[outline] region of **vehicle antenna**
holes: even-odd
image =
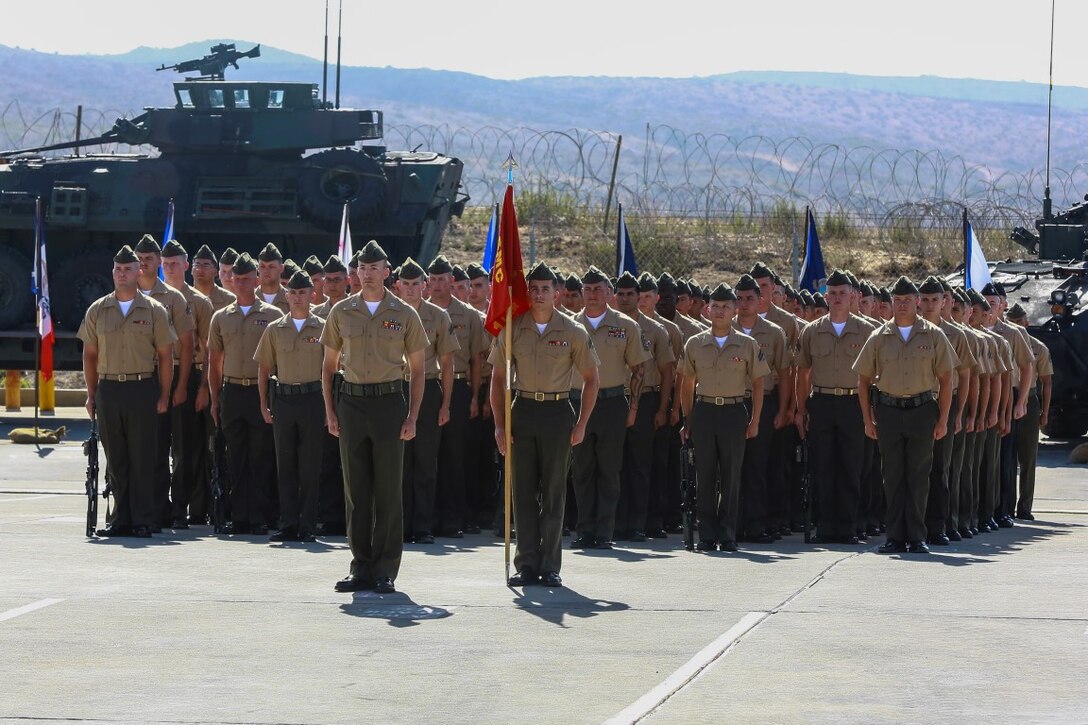
[[[1048,111],[1047,120],[1046,161],[1046,179],[1043,204],[1043,219],[1052,219],[1052,202],[1050,194],[1050,168],[1051,146],[1051,127],[1053,84],[1053,61],[1055,5],[1057,0],[1052,0],[1049,71]]]
[[[342,16],[343,0],[340,0],[339,7],[339,17],[337,47],[336,72],[335,109],[340,109],[340,88],[341,66],[341,51],[342,29]]]
[[[323,71],[322,90],[322,108],[327,104],[328,65],[328,0],[325,1],[325,22]]]

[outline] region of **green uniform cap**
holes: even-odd
[[[1026,318],[1027,314],[1025,309],[1018,303],[1015,303],[1006,313],[1007,318],[1012,319],[1021,319]]]
[[[248,253],[244,252],[239,254],[232,266],[232,270],[235,275],[243,275],[256,271],[256,265],[254,261]]]
[[[813,299],[814,306],[818,308],[829,309],[828,304],[825,298],[822,293],[817,292],[812,295]]]
[[[463,281],[467,281],[469,278],[464,268],[459,265],[454,265],[452,272],[453,280],[459,282]]]
[[[288,289],[300,289],[313,288],[313,283],[310,274],[304,270],[300,269],[294,272],[286,285]]]
[[[269,242],[265,246],[260,252],[258,256],[258,261],[283,261],[283,257],[279,250],[273,243]]]
[[[738,281],[735,287],[735,291],[755,291],[759,297],[760,290],[759,285],[751,275],[747,274],[743,274]]]
[[[427,273],[432,275],[439,274],[447,274],[452,273],[453,267],[447,258],[443,255],[438,255],[427,268]]]
[[[983,295],[976,290],[972,289],[967,289],[966,293],[972,305],[977,305],[983,308],[984,311],[990,311],[990,305]]]
[[[217,263],[216,257],[212,250],[205,244],[198,249],[193,258],[203,260],[210,260],[213,264]]]
[[[414,280],[423,277],[425,273],[423,268],[414,260],[409,256],[396,270],[397,279],[410,280]]]
[[[134,251],[129,245],[124,245],[114,256],[113,261],[116,263],[123,264],[138,263],[139,260]]]
[[[239,258],[239,253],[232,247],[228,247],[223,253],[219,260],[219,264],[228,264],[232,265]]]
[[[918,289],[921,294],[943,294],[944,288],[941,284],[940,280],[931,275],[926,278]]]
[[[761,262],[758,262],[754,264],[749,273],[754,279],[774,278],[774,273],[768,266]]]
[[[469,280],[473,280],[481,278],[485,278],[490,277],[488,273],[479,263],[470,263],[466,270],[466,274]]]
[[[162,249],[162,257],[172,257],[187,256],[187,252],[183,246],[176,240],[169,240]]]
[[[330,255],[330,256],[323,266],[324,273],[343,272],[348,271],[339,256],[335,255]]]
[[[144,234],[135,247],[135,252],[140,253],[150,253],[161,254],[161,248],[159,244],[151,234]]]
[[[310,255],[303,263],[302,267],[307,273],[311,275],[324,273],[324,268],[320,260],[314,255]]]
[[[588,270],[582,275],[581,280],[583,284],[607,283],[609,281],[606,275],[595,266],[590,266]]]
[[[840,269],[835,269],[826,281],[827,287],[834,286],[852,285],[850,279],[847,273]]]
[[[575,292],[575,291],[579,292],[583,290],[583,285],[582,281],[572,274],[565,279],[564,286],[567,291]]]
[[[658,288],[657,283],[653,276],[648,273],[643,273],[638,280],[639,284],[638,288],[640,293],[652,291],[656,292]]]
[[[736,301],[736,295],[733,289],[723,283],[718,285],[711,293],[710,297],[711,301]]]
[[[286,259],[283,263],[283,268],[281,271],[281,280],[289,280],[295,273],[301,269],[295,261],[291,259]]]
[[[990,296],[1001,296],[1001,292],[999,291],[998,287],[995,283],[991,282],[985,285],[981,291],[981,295],[985,297]]]
[[[632,289],[639,290],[639,285],[638,280],[628,272],[625,271],[620,277],[618,277],[615,285],[617,289]]]
[[[882,287],[878,291],[878,295],[881,302],[891,303],[891,295],[889,291],[886,287]]]
[[[861,289],[859,280],[853,273],[846,269],[844,272],[848,280],[848,282],[854,289],[859,290]]]
[[[359,260],[358,264],[370,264],[389,260],[385,251],[376,240],[371,239],[363,248],[358,255]]]
[[[918,294],[919,291],[917,285],[907,277],[905,276],[900,276],[890,291],[891,295],[896,296]]]
[[[671,290],[671,291],[675,292],[677,288],[676,281],[668,272],[663,272],[657,279],[657,287],[659,291]]]
[[[536,263],[530,270],[526,277],[527,281],[548,281],[555,283],[557,280],[555,273],[545,262],[541,261]],[[579,284],[579,289],[581,288]]]
[[[814,307],[814,300],[811,292],[807,290],[801,290],[799,294],[801,300],[802,306],[807,307]]]

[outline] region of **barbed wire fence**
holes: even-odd
[[[468,213],[460,224],[482,241],[487,211],[502,196],[507,178],[500,165],[511,154],[518,162],[515,176],[522,224],[529,224],[541,257],[559,256],[574,264],[609,263],[613,233],[604,220],[615,220],[615,203],[623,203],[641,266],[651,269],[735,271],[757,258],[790,268],[805,205],[814,208],[829,264],[859,267],[884,276],[953,267],[962,253],[961,220],[964,209],[995,259],[1021,253],[1007,235],[1015,225],[1030,228],[1040,209],[1044,179],[1040,169],[998,170],[937,150],[889,149],[818,142],[807,138],[691,133],[670,126],[647,124],[640,137],[585,129],[547,130],[520,128],[386,125],[384,143],[390,148],[420,148],[455,156],[465,163],[461,184],[479,213]],[[0,110],[0,146],[16,148],[69,141],[75,137],[76,114],[58,109],[30,115],[14,100]],[[1079,200],[1088,186],[1088,162],[1052,170],[1050,183],[1057,208]],[[100,135],[126,114],[112,109],[83,109],[82,138]],[[89,150],[106,153],[117,149],[104,145]]]

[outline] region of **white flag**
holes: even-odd
[[[990,271],[978,239],[968,221],[965,228],[967,239],[967,258],[965,262],[965,288],[981,291],[988,284],[992,282]]]
[[[343,213],[342,221],[339,238],[338,255],[346,268],[350,263],[353,253],[352,243],[349,222],[349,205],[345,202]]]

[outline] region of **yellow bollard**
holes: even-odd
[[[17,370],[7,370],[5,378],[5,390],[6,412],[19,412],[21,408],[20,391],[21,371]]]
[[[47,381],[39,371],[39,412],[53,414],[55,411],[55,377],[51,376]]]

